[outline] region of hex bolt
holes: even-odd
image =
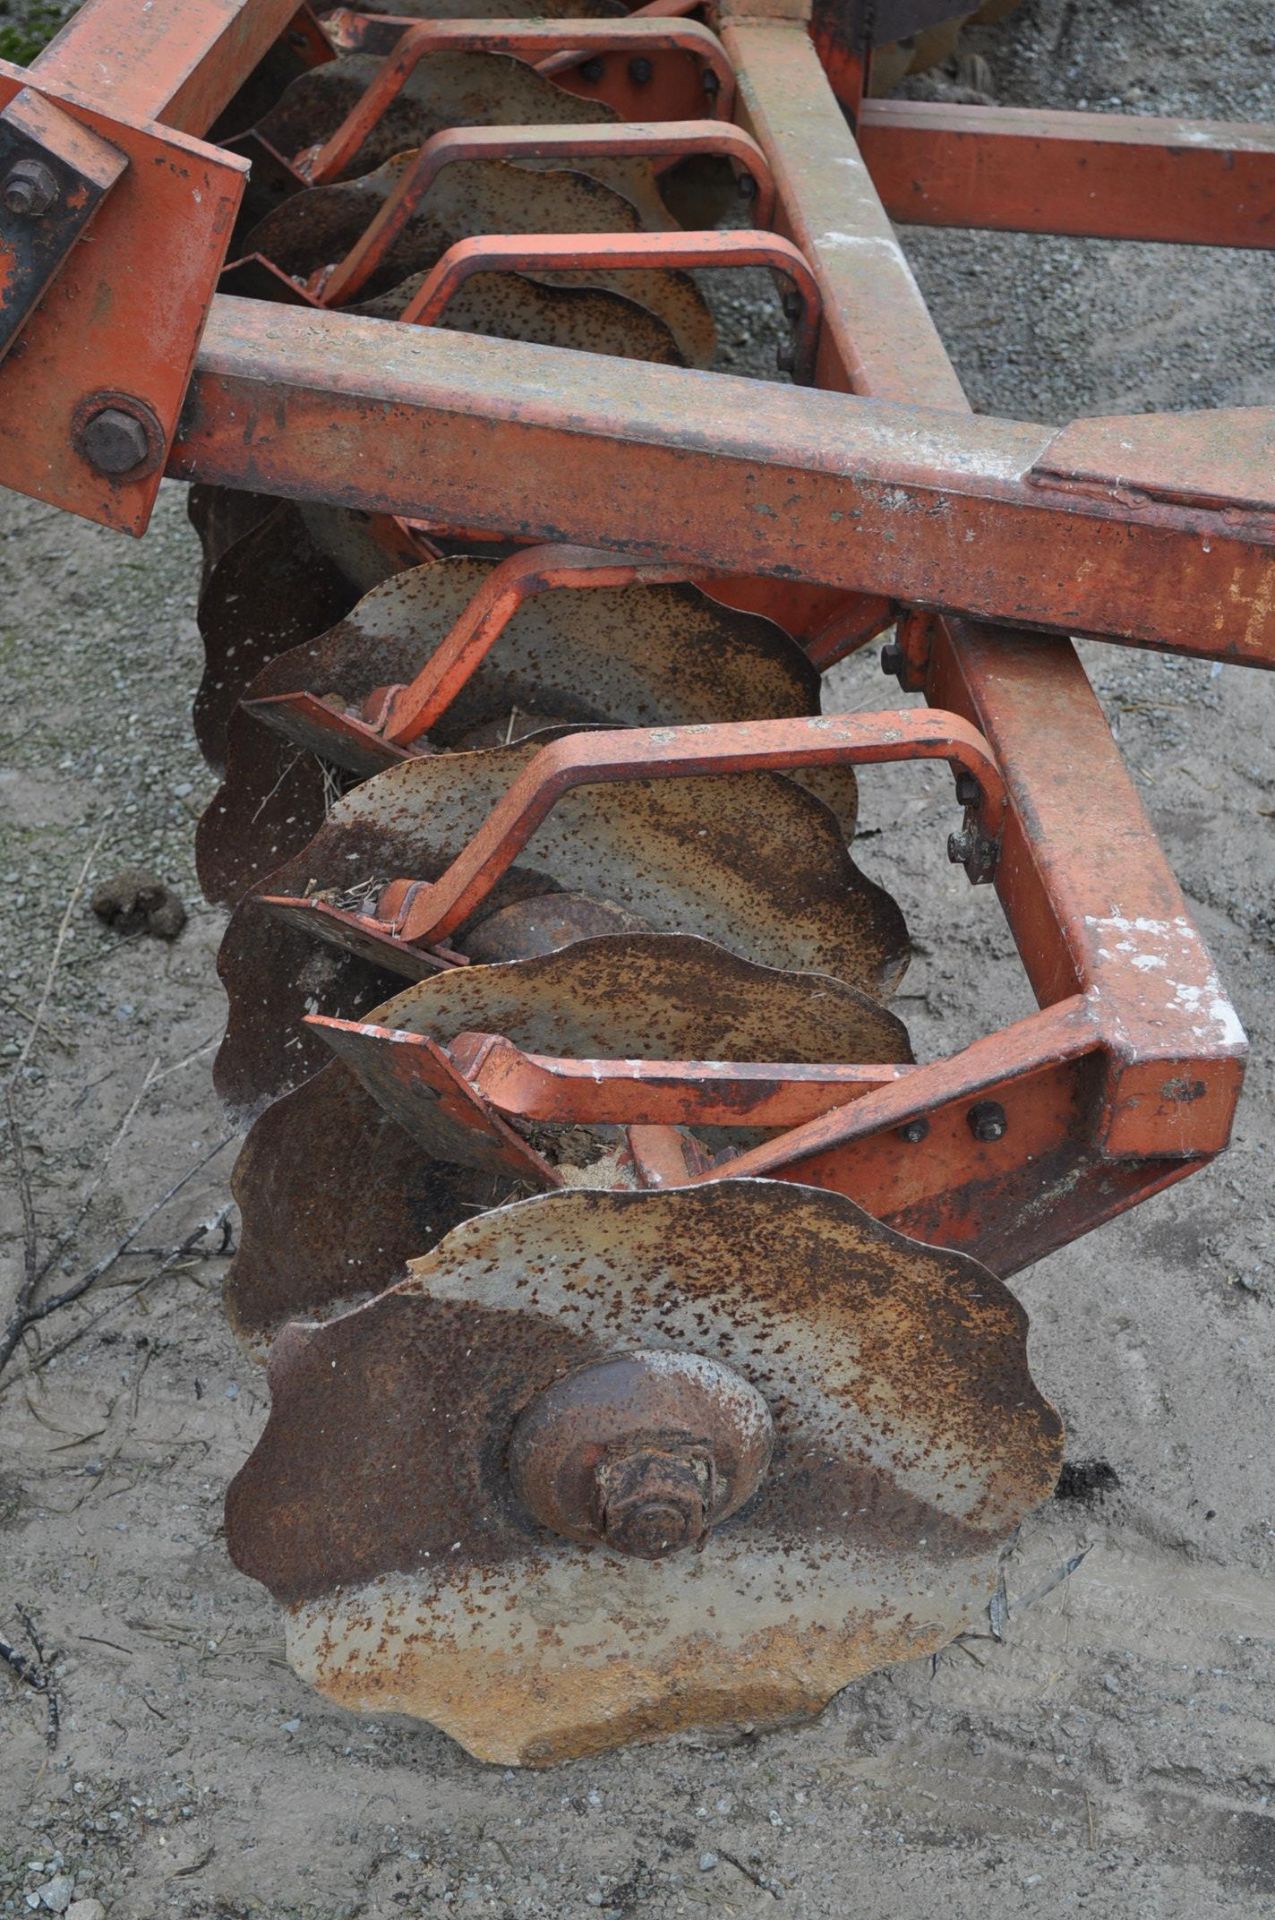
[[[651,60],[645,57],[637,57],[630,60],[628,64],[628,76],[632,85],[639,87],[647,85],[651,80],[653,73],[653,66]]]
[[[980,785],[976,777],[967,771],[960,771],[956,777],[956,796],[958,803],[964,806],[976,806],[982,797]]]
[[[708,1456],[680,1448],[673,1450],[640,1449],[600,1465],[596,1475],[599,1533],[609,1547],[630,1556],[652,1561],[699,1543],[707,1531],[712,1472]]]
[[[919,1144],[928,1136],[930,1129],[929,1120],[923,1117],[918,1117],[897,1128],[898,1138],[909,1144]]]
[[[895,642],[888,642],[881,648],[880,659],[881,670],[888,676],[898,676],[903,672],[906,662],[902,647]]]
[[[602,80],[605,70],[605,64],[602,58],[595,56],[583,62],[578,69],[579,74],[582,79],[591,84],[596,84]]]
[[[949,860],[952,864],[963,865],[973,858],[977,847],[976,835],[969,829],[948,835],[947,850]]]
[[[0,200],[9,213],[21,218],[37,218],[48,212],[58,198],[59,183],[52,169],[36,157],[28,157],[15,163],[5,177],[0,192]]]
[[[105,474],[124,475],[138,467],[147,459],[150,449],[145,429],[139,420],[119,408],[107,407],[93,415],[85,422],[79,437],[80,450],[94,468]]]
[[[995,1142],[1003,1138],[1007,1130],[1007,1118],[1003,1107],[995,1101],[979,1101],[968,1111],[967,1120],[971,1132],[976,1141],[987,1143]]]

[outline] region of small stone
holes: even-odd
[[[176,939],[186,924],[187,916],[185,907],[174,891],[144,869],[128,867],[98,886],[91,896],[91,907],[96,916],[122,936],[144,933],[169,942]]]
[[[1118,1695],[1121,1691],[1119,1683],[1114,1675],[1110,1673],[1104,1673],[1102,1680],[1102,1685],[1109,1694]]]
[[[70,1905],[74,1890],[74,1881],[69,1875],[58,1875],[47,1882],[37,1890],[41,1904],[48,1910],[58,1913],[64,1913]]]
[[[66,1909],[65,1920],[106,1920],[106,1910],[102,1902],[94,1898],[75,1901]]]
[[[712,1871],[718,1864],[718,1855],[711,1851],[706,1851],[700,1854],[698,1862],[699,1872],[706,1873]]]

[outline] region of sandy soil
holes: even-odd
[[[1085,656],[1166,846],[1253,1038],[1253,1058],[1233,1151],[1214,1168],[1014,1282],[1033,1316],[1032,1366],[1070,1428],[1065,1494],[1029,1525],[1009,1560],[1003,1640],[979,1639],[848,1690],[815,1726],[727,1746],[690,1741],[525,1776],[481,1768],[427,1728],[357,1721],[308,1694],[287,1670],[272,1603],[228,1565],[220,1535],[221,1493],[264,1421],[264,1390],[220,1318],[218,1229],[232,1154],[207,1075],[223,1008],[213,969],[220,917],[199,906],[190,860],[191,823],[213,786],[192,745],[186,711],[199,666],[192,607],[197,551],[170,488],[142,548],[10,497],[0,499],[0,634],[7,700],[0,732],[0,876],[5,904],[0,1043],[52,1289],[75,1282],[200,1161],[205,1161],[80,1304],[50,1318],[0,1381],[0,1636],[29,1652],[23,1609],[49,1652],[62,1714],[56,1746],[46,1743],[46,1697],[0,1671],[0,1912],[26,1912],[60,1878],[119,1920],[154,1916],[627,1915],[768,1913],[902,1920],[1072,1914],[1192,1920],[1275,1912],[1273,1662],[1275,1267],[1270,1252],[1275,976],[1271,955],[1275,738],[1269,680],[1090,646]],[[1084,411],[1275,401],[1270,260],[975,236],[906,237],[977,405],[1043,419]],[[1000,97],[1269,116],[1272,39],[1265,5],[1039,4],[982,41]],[[900,1002],[923,1055],[987,1029],[1029,1004],[998,908],[943,861],[946,784],[898,771],[866,779],[862,862],[900,896],[921,946]],[[192,911],[174,945],[103,930],[79,887],[137,862],[160,868]],[[0,1317],[18,1283],[23,1243],[16,1182],[5,1183]],[[830,705],[876,706],[883,684],[872,656],[839,672]],[[55,952],[52,992],[35,1046],[21,1057]]]

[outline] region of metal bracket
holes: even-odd
[[[26,230],[55,211],[52,200],[37,220],[5,208],[0,283],[14,295],[0,301],[0,332],[11,311],[10,350],[0,365],[0,484],[116,528],[140,535],[148,521],[246,179],[247,162],[163,125],[117,118],[74,90],[0,61],[0,119],[13,147],[49,170],[75,224],[59,229],[41,250],[26,240]],[[13,229],[22,228],[25,253],[14,250]],[[35,179],[34,205],[49,183]],[[74,244],[83,237],[91,220],[91,244]]]
[[[6,354],[108,192],[115,186],[129,164],[126,155],[29,87],[23,87],[0,113],[0,359]]]

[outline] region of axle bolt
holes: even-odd
[[[701,1542],[708,1530],[708,1506],[712,1492],[712,1464],[710,1456],[680,1447],[670,1450],[641,1449],[599,1465],[595,1477],[598,1506],[598,1531],[608,1547],[630,1556],[652,1561]]]
[[[991,1101],[980,1101],[972,1107],[967,1116],[969,1128],[975,1140],[984,1143],[994,1142],[1003,1138],[1007,1130],[1007,1119],[1004,1109],[999,1103]]]
[[[141,422],[118,407],[106,407],[85,422],[80,435],[80,449],[91,465],[100,472],[113,475],[127,474],[145,462],[150,451],[147,434]]]
[[[0,189],[0,199],[9,213],[21,218],[37,218],[46,213],[58,198],[59,187],[57,178],[50,167],[41,160],[31,157],[19,161],[9,170]]]
[[[544,1388],[519,1415],[509,1441],[508,1465],[513,1491],[532,1520],[560,1536],[584,1545],[602,1545],[627,1556],[652,1562],[703,1544],[713,1527],[737,1511],[756,1492],[768,1465],[775,1433],[765,1399],[739,1373],[708,1357],[660,1350],[615,1356],[580,1366]]]

